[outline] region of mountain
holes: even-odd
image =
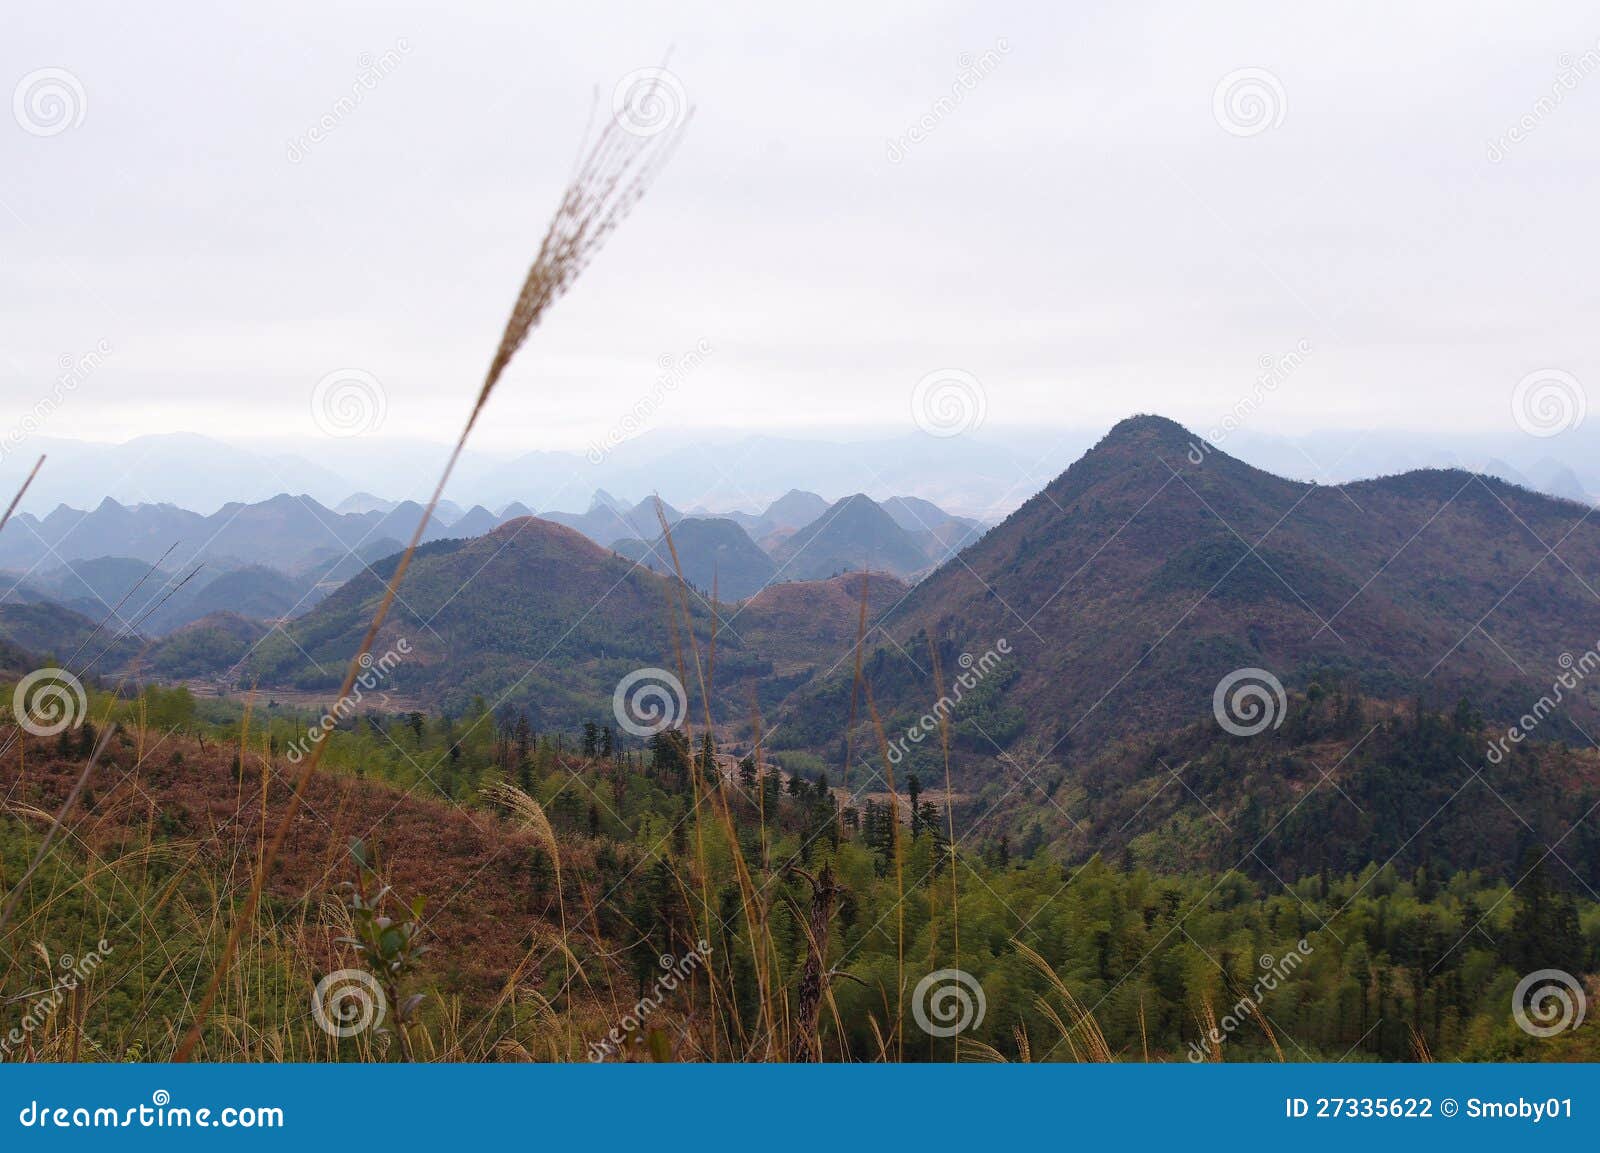
[[[1579,818],[1600,803],[1600,756],[1576,729],[1565,729],[1573,742],[1529,740],[1496,764],[1483,758],[1488,732],[1472,709],[1417,712],[1413,702],[1397,707],[1319,685],[1308,694],[1288,694],[1279,726],[1248,737],[1227,732],[1210,716],[1195,724],[1090,750],[1067,769],[1052,763],[1037,771],[1039,788],[992,789],[993,799],[980,803],[990,828],[1007,829],[1024,854],[1045,843],[1062,859],[1081,863],[1097,855],[1162,874],[1243,872],[1273,886],[1307,877],[1360,873],[1380,862],[1409,877],[1421,867],[1430,879],[1472,869],[1515,883],[1529,872],[1529,844],[1555,847],[1554,868],[1588,889],[1600,884],[1600,826]]]
[[[542,514],[543,519],[573,528],[600,546],[610,546],[620,540],[631,538],[642,540],[654,539],[661,531],[654,498],[643,499],[631,508],[601,490],[597,492],[588,510],[582,514],[551,512]],[[669,524],[673,524],[682,518],[682,513],[662,501],[662,510]]]
[[[612,547],[619,554],[643,564],[652,571],[671,575],[676,571],[671,548],[676,550],[683,577],[689,584],[709,595],[715,582],[717,594],[725,601],[743,600],[766,586],[775,576],[777,567],[773,560],[755,544],[740,526],[731,519],[715,518],[688,518],[673,525],[670,549],[665,536],[658,536],[648,543],[635,539],[619,541]]]
[[[613,692],[624,676],[640,668],[678,669],[680,645],[685,668],[694,668],[688,640],[682,635],[676,582],[615,555],[567,527],[531,517],[505,523],[484,537],[435,541],[420,548],[372,652],[397,654],[385,688],[460,716],[481,704],[527,708],[540,729],[610,718]],[[848,658],[858,621],[859,575],[844,583],[773,585],[741,606],[725,605],[719,614],[714,672],[716,716],[738,727],[748,723],[754,693],[763,711],[776,711],[788,694]],[[392,556],[352,579],[306,614],[265,638],[235,675],[239,683],[320,691],[336,687],[398,559]],[[684,597],[702,660],[710,654],[711,607],[699,596]],[[898,581],[872,577],[871,624],[905,591]],[[692,682],[689,697],[698,717],[703,704]]]
[[[39,660],[62,666],[81,676],[126,668],[143,646],[140,639],[122,634],[113,624],[99,629],[97,620],[55,603],[45,602],[0,604],[0,639],[32,655]]]
[[[753,540],[769,548],[797,529],[816,520],[827,511],[828,501],[814,493],[793,489],[774,501],[762,513],[730,512],[727,517],[737,522]]]
[[[981,523],[975,519],[955,516],[946,512],[930,501],[916,497],[896,496],[880,502],[881,506],[898,525],[910,532],[933,531],[947,524],[953,523],[968,530],[981,529]]]
[[[1545,461],[1540,474],[1542,479],[1540,484],[1533,486],[1536,490],[1585,504],[1595,504],[1594,499],[1586,490],[1574,471],[1569,467]]]
[[[475,505],[470,509],[448,525],[448,535],[458,538],[481,536],[491,531],[501,523],[500,519],[481,505]]]
[[[334,507],[334,511],[341,514],[360,514],[375,511],[383,514],[393,509],[397,502],[380,498],[365,492],[358,492],[346,498]]]
[[[917,541],[931,566],[941,564],[980,536],[986,527],[976,519],[948,514],[931,502],[915,497],[894,497],[881,503],[884,510]]]
[[[183,679],[221,676],[231,670],[269,630],[262,622],[229,612],[214,612],[173,630],[152,647],[146,659],[151,667],[159,670],[165,678]]]
[[[779,562],[779,576],[785,579],[822,579],[841,572],[880,569],[901,577],[909,577],[928,566],[927,551],[874,501],[860,493],[838,500],[813,522],[798,529],[773,550],[774,559]]]
[[[375,540],[410,540],[424,508],[412,500],[382,510],[339,514],[306,495],[280,494],[257,503],[230,502],[208,517],[166,504],[122,505],[108,498],[88,512],[61,505],[42,519],[19,513],[0,539],[0,566],[22,570],[105,557],[122,557],[150,564],[166,555],[166,567],[178,570],[202,561],[213,567],[228,568],[261,563],[289,573],[316,562],[326,567],[329,552],[341,558]],[[439,539],[448,531],[443,521],[432,519],[423,540]]]
[[[200,588],[181,608],[181,618],[158,621],[159,613],[152,617],[150,631],[166,632],[173,628],[216,613],[228,613],[261,621],[271,621],[306,610],[320,597],[307,582],[291,578],[273,568],[256,565],[221,573]]]
[[[223,572],[202,567],[193,572],[165,569],[154,570],[145,561],[122,557],[106,557],[80,561],[32,576],[17,588],[9,600],[49,600],[93,620],[108,619],[113,630],[134,631],[147,636],[160,635],[214,612],[229,611],[260,619],[274,619],[309,608],[321,595],[310,580],[292,577],[267,566],[248,566]]]
[[[965,706],[974,721],[961,730],[959,771],[997,776],[1001,752],[1028,764],[1068,762],[1107,739],[1166,730],[1207,714],[1220,681],[1237,669],[1263,669],[1288,687],[1347,682],[1384,699],[1421,696],[1446,707],[1465,693],[1489,718],[1511,719],[1525,713],[1600,630],[1600,525],[1585,507],[1463,471],[1427,470],[1333,487],[1283,480],[1216,451],[1196,450],[1199,439],[1162,417],[1125,420],[1041,493],[914,588],[886,622],[894,640],[875,649],[873,688],[890,734],[910,726],[936,696],[925,652],[936,641],[946,672],[1006,644]],[[819,731],[840,697],[836,684],[797,699],[791,732]],[[1597,717],[1592,687],[1582,684],[1561,707],[1586,727]]]
[[[729,628],[736,628],[772,662],[772,676],[790,681],[809,680],[818,673],[829,674],[852,661],[864,598],[867,605],[867,644],[881,635],[880,621],[906,596],[909,587],[898,578],[883,572],[859,572],[816,581],[790,581],[771,584],[750,598],[728,621]],[[844,720],[840,718],[833,735],[844,732]]]

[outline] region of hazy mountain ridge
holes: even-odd
[[[608,710],[619,679],[640,667],[678,668],[679,655],[690,663],[689,641],[673,623],[678,603],[673,581],[606,550],[565,525],[524,517],[475,540],[442,540],[421,548],[373,652],[405,652],[385,688],[458,712],[480,696],[491,702],[509,700],[527,709],[542,724],[576,724]],[[720,710],[747,716],[753,691],[764,708],[776,708],[786,695],[847,653],[857,624],[858,606],[843,590],[797,584],[771,586],[738,610],[725,605],[717,629],[715,683]],[[243,679],[315,690],[334,687],[369,620],[390,566],[381,564],[344,585],[309,613],[264,640],[238,673]],[[708,653],[712,628],[710,605],[691,595],[686,605],[699,651]],[[798,638],[789,621],[797,598],[812,598],[810,631]]]
[[[1452,701],[1465,692],[1488,716],[1517,716],[1562,672],[1561,655],[1593,646],[1600,634],[1600,529],[1584,507],[1464,472],[1421,471],[1334,487],[1286,481],[1215,451],[1191,461],[1192,433],[1160,417],[1125,420],[1044,491],[914,588],[886,622],[896,642],[874,648],[875,689],[891,730],[906,725],[937,696],[924,655],[932,637],[948,666],[960,653],[981,654],[1004,638],[1013,652],[984,691],[994,731],[970,733],[962,754],[968,765],[1010,750],[1060,761],[1104,738],[1169,729],[1208,712],[1219,680],[1237,668],[1263,667],[1289,686],[1304,686],[1318,670],[1334,670],[1375,695]],[[817,741],[835,716],[842,690],[836,683],[803,693],[785,730],[790,739]]]

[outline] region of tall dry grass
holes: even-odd
[[[569,183],[525,279],[470,411],[427,505],[401,557],[346,672],[336,699],[347,698],[391,609],[397,593],[466,444],[504,372],[552,304],[569,289],[623,219],[644,195],[680,140],[683,124],[646,138],[629,132],[617,119],[606,121]],[[288,808],[272,838],[240,914],[236,916],[217,966],[195,1010],[194,1019],[174,1059],[188,1060],[198,1046],[210,1012],[262,894],[268,872],[280,854],[310,778],[319,765],[326,742],[318,739],[305,759]]]

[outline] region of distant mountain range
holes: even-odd
[[[882,502],[896,495],[918,496],[960,515],[996,521],[1034,495],[1103,436],[1104,426],[979,430],[955,438],[863,433],[839,437],[750,435],[711,430],[652,431],[639,435],[592,459],[585,452],[535,451],[516,456],[468,450],[460,460],[447,495],[462,509],[502,510],[515,501],[530,510],[585,508],[597,490],[638,498],[661,491],[690,511],[742,517],[792,490],[822,489],[836,496],[860,491]],[[390,511],[399,500],[426,501],[449,446],[388,436],[322,441],[233,444],[182,432],[107,444],[35,436],[0,455],[0,491],[14,492],[40,452],[50,457],[20,508],[41,515],[59,504],[92,508],[107,496],[123,504],[171,504],[209,514],[229,502],[256,503],[283,492],[303,493],[337,512]],[[1331,484],[1428,467],[1470,469],[1555,495],[1588,500],[1600,493],[1600,425],[1590,424],[1555,439],[1538,439],[1516,432],[1451,438],[1405,430],[1332,430],[1297,436],[1268,435],[1243,427],[1219,436],[1217,447],[1252,465],[1285,477]],[[758,543],[772,530],[741,523]],[[792,528],[816,519],[819,509],[788,525]],[[460,513],[443,508],[441,520],[457,520]]]
[[[366,566],[403,548],[424,513],[416,502],[388,502],[362,492],[330,509],[306,495],[281,494],[254,505],[231,504],[208,516],[167,505],[123,506],[108,498],[88,512],[60,506],[42,518],[19,513],[0,540],[0,568],[12,575],[0,589],[0,602],[56,602],[97,620],[116,610],[116,622],[156,636],[218,610],[268,620],[301,614]],[[790,492],[763,511],[740,519],[685,515],[663,501],[660,508],[668,524],[685,526],[677,541],[686,579],[709,590],[724,566],[723,596],[741,600],[774,579],[805,579],[876,566],[906,579],[926,569],[983,526],[915,498],[897,498],[880,509],[865,497],[856,498],[862,513],[834,524],[827,501],[813,493]],[[665,573],[671,569],[654,498],[629,505],[601,491],[584,513],[546,512],[543,518],[575,529],[591,540]],[[480,505],[464,510],[445,502],[422,534],[423,542],[480,537],[529,512],[514,503],[495,513]],[[779,559],[757,545],[741,524],[751,524]],[[856,523],[874,509],[871,532]],[[813,548],[796,543],[795,535],[819,539]],[[818,509],[812,525],[797,519]],[[182,576],[197,568],[193,577],[176,589]]]
[[[1004,763],[1070,764],[1113,742],[1172,731],[1210,713],[1217,684],[1237,669],[1265,670],[1291,693],[1331,687],[1390,702],[1418,697],[1441,709],[1463,696],[1488,718],[1517,718],[1600,636],[1600,525],[1588,507],[1479,474],[1432,469],[1334,487],[1282,479],[1218,451],[1193,453],[1194,434],[1158,416],[1128,419],[1002,523],[987,530],[919,499],[874,501],[858,493],[833,502],[795,491],[745,520],[666,513],[689,594],[691,633],[709,667],[718,722],[739,729],[758,704],[779,748],[836,752],[849,716],[869,724],[861,700],[851,703],[857,596],[868,588],[871,627],[862,665],[888,736],[914,727],[938,697],[930,659],[937,653],[948,680],[976,664],[985,671],[954,715],[954,770],[970,781],[994,779]],[[400,691],[459,712],[477,699],[518,701],[553,724],[606,715],[618,677],[644,664],[698,674],[668,575],[675,566],[652,499],[632,504],[602,495],[586,512],[556,520],[516,516],[485,534],[453,536],[454,525],[432,524],[379,647],[405,636],[414,649],[397,675]],[[340,513],[281,496],[238,517],[303,561],[287,586],[259,568],[231,528],[214,533],[241,560],[139,628],[175,627],[146,657],[160,675],[259,677],[263,686],[329,690],[363,629],[415,505]],[[0,606],[0,638],[28,652],[69,650],[164,546],[161,535],[195,514],[102,505],[87,537],[122,558],[37,569]],[[320,575],[351,534],[388,532],[390,555],[350,564],[341,587]],[[1582,683],[1547,724],[1551,733],[1600,722],[1592,692]],[[49,518],[3,536],[6,549],[50,526]],[[460,511],[458,525],[516,511]],[[924,743],[910,761],[943,774]],[[864,727],[854,747],[871,748],[877,738]],[[716,660],[709,659],[716,585]],[[296,618],[269,632],[263,620]],[[74,532],[55,546],[70,555]],[[329,537],[305,539],[308,523]]]
[[[540,727],[594,719],[623,676],[643,666],[683,671],[691,689],[697,685],[695,645],[703,662],[711,662],[712,610],[707,600],[690,595],[680,609],[674,582],[590,541],[573,529],[538,518],[518,518],[477,539],[439,541],[420,549],[374,651],[405,652],[386,687],[461,714],[480,699],[493,705],[509,701],[529,710]],[[753,699],[773,709],[796,687],[826,673],[849,648],[859,620],[856,593],[863,578],[874,588],[880,613],[904,595],[905,586],[886,575],[772,585],[741,606],[723,606],[717,619],[713,681],[719,714],[734,709],[747,716]],[[236,673],[243,681],[315,691],[333,689],[369,620],[393,564],[393,558],[354,578],[304,616],[265,638]],[[708,522],[712,534],[739,529],[729,522]],[[676,614],[686,609],[691,629],[684,635]]]

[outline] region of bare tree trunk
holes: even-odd
[[[826,958],[829,938],[830,920],[835,898],[839,890],[834,883],[831,866],[825,864],[817,878],[798,870],[812,885],[813,894],[808,925],[807,955],[799,980],[797,1029],[792,1042],[790,1060],[797,1063],[821,1061],[818,1027],[822,999],[825,992],[829,974]]]

